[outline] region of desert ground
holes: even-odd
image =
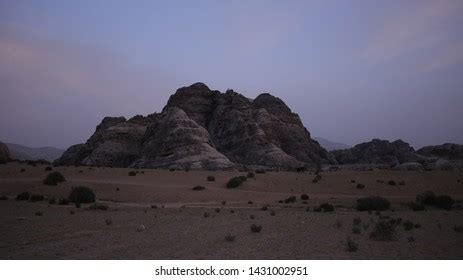
[[[0,259],[463,259],[463,214],[460,203],[463,198],[463,174],[458,171],[392,171],[388,170],[356,171],[345,170],[321,172],[322,179],[314,184],[314,172],[267,172],[248,179],[243,185],[233,189],[226,189],[227,180],[235,176],[246,176],[248,172],[206,171],[172,171],[166,170],[83,167],[52,167],[64,175],[67,181],[54,186],[43,185],[42,181],[50,171],[45,171],[45,165],[32,166],[24,163],[13,162],[0,166],[0,195],[8,199],[0,201]],[[93,189],[99,202],[108,206],[108,210],[91,210],[88,203],[78,208],[74,205],[49,204],[48,200],[35,202],[15,200],[16,195],[25,191],[51,198],[67,197],[72,187],[85,186]],[[427,190],[452,196],[458,207],[448,211],[427,206],[425,211],[413,211],[405,204],[414,200],[417,194]],[[407,231],[402,224],[397,226],[397,239],[390,241],[375,241],[369,236],[377,222],[390,219],[410,221],[415,225]],[[356,199],[371,195],[379,195],[392,201],[391,210],[360,212],[355,209]],[[336,209],[332,212],[316,212],[312,209],[322,203],[331,203]],[[347,251],[348,238],[358,245],[357,250]],[[279,203],[290,196],[297,196],[295,203]],[[259,233],[250,230],[252,223],[263,227]],[[357,232],[353,231],[355,217],[361,220]],[[195,191],[191,189],[198,185],[205,186],[205,190]],[[406,184],[388,185],[389,179]],[[310,200],[304,201],[300,199],[301,194],[307,194]],[[128,176],[128,171],[137,171],[136,176]],[[209,176],[215,176],[215,181],[205,180]],[[356,188],[359,183],[366,186],[362,189]]]

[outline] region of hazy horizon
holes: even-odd
[[[402,139],[416,148],[450,142],[463,144],[463,28],[463,1],[329,1],[235,1],[171,1],[167,2],[147,1],[8,1],[0,1],[0,82],[1,86],[0,141],[35,147],[65,147],[87,141],[103,117],[145,115],[161,110],[177,88],[200,82],[223,92],[229,87],[251,99],[265,91],[279,97],[300,117],[311,135],[352,146],[376,138],[391,140]]]

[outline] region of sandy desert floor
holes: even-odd
[[[0,196],[7,196],[8,200],[0,200],[0,259],[463,259],[463,232],[455,229],[463,226],[463,211],[458,209],[448,211],[429,207],[424,211],[413,212],[405,203],[413,201],[418,193],[431,190],[438,194],[447,194],[458,200],[463,200],[463,174],[458,171],[430,171],[426,172],[378,170],[322,172],[322,180],[317,183],[312,182],[314,175],[309,173],[273,172],[257,174],[235,190],[224,187],[231,177],[248,174],[238,172],[176,171],[140,169],[135,176],[127,176],[130,169],[75,167],[54,167],[52,170],[61,172],[67,181],[56,186],[43,186],[42,181],[47,174],[43,165],[32,166],[26,164],[11,163],[0,166]],[[14,196],[24,191],[56,198],[67,197],[72,187],[84,185],[92,188],[100,202],[109,206],[109,210],[90,210],[88,205],[81,206],[49,204],[46,200],[39,202],[16,201]],[[378,221],[389,218],[408,220],[420,226],[407,231],[401,226],[397,227],[398,239],[394,241],[375,241],[370,238],[370,233]],[[391,209],[380,213],[357,212],[354,207],[357,198],[376,194],[388,198],[392,203]],[[325,202],[333,204],[336,210],[330,213],[314,212],[313,207]],[[347,252],[346,247],[347,237],[359,245],[357,252]],[[360,233],[353,233],[353,218],[361,218]],[[285,204],[278,201],[293,195],[298,198],[295,203]],[[405,185],[391,186],[377,181],[404,181]],[[250,229],[251,224],[262,225],[262,231],[254,234]],[[305,204],[299,198],[302,193],[311,197]],[[192,191],[195,185],[205,186],[206,190]],[[232,243],[225,240],[226,235],[236,236]],[[216,176],[214,183],[206,180],[208,175]],[[365,189],[357,189],[357,183],[365,184]],[[107,225],[106,220],[111,220],[113,224]],[[261,210],[267,204],[268,211]],[[35,214],[42,211],[41,217]]]

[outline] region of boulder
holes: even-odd
[[[454,144],[450,143],[446,143],[446,144],[434,146],[427,146],[422,148],[417,151],[417,153],[421,155],[431,157],[435,157],[450,160],[462,160],[463,158],[463,145]]]

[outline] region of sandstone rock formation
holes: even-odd
[[[446,143],[446,144],[434,146],[427,146],[422,148],[417,151],[417,153],[421,155],[426,156],[441,158],[449,160],[463,160],[463,145],[454,144],[450,143]]]
[[[306,165],[314,166],[329,162],[328,152],[312,139],[297,114],[293,113],[282,100],[266,93],[260,95],[253,101],[231,90],[224,93],[211,90],[203,83],[197,83],[187,87],[180,88],[171,97],[161,113],[150,115],[146,117],[137,116],[127,121],[124,117],[114,118],[105,118],[85,144],[71,146],[56,163],[64,165],[88,165],[126,167],[202,169],[222,169],[240,165],[251,165],[284,168],[293,168]]]
[[[10,161],[11,157],[10,152],[8,148],[4,143],[0,142],[0,163],[6,163],[9,159]]]
[[[339,164],[387,164],[392,166],[407,162],[421,162],[425,158],[415,153],[414,149],[407,143],[401,140],[397,140],[393,142],[390,142],[386,140],[373,139],[372,141],[359,144],[350,149],[332,151],[331,154]]]

